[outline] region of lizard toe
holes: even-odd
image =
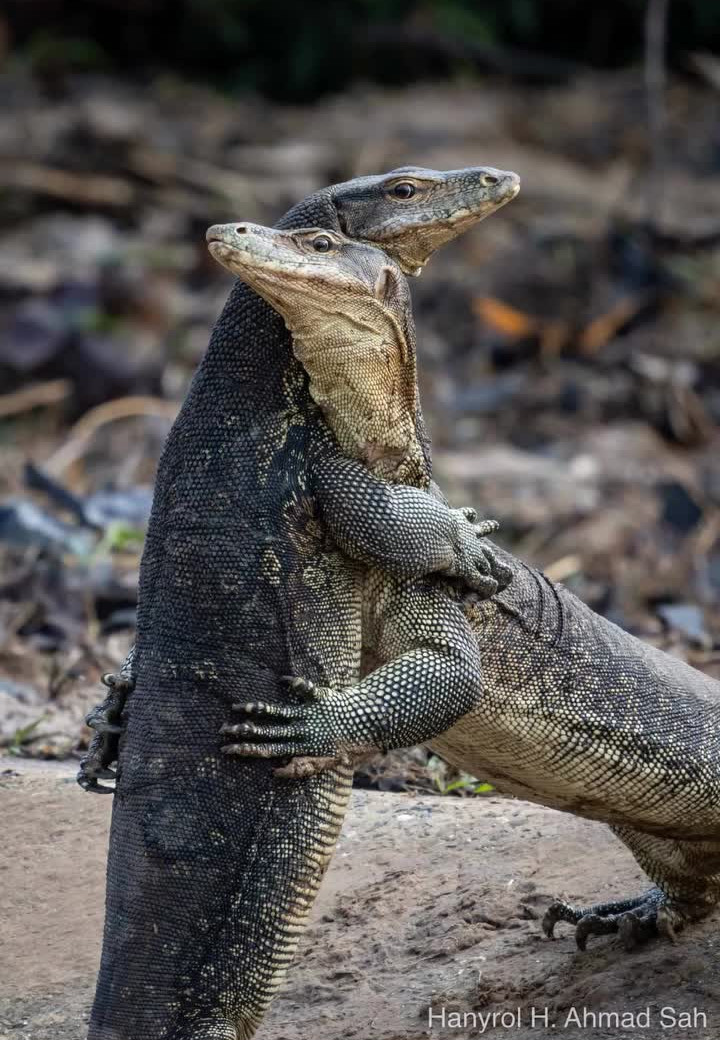
[[[282,676],[281,681],[285,683],[293,693],[297,694],[307,700],[315,700],[318,696],[318,689],[312,681],[296,676]]]
[[[303,749],[293,743],[258,743],[242,742],[223,745],[220,750],[224,755],[257,758],[278,758],[290,755],[302,755]]]
[[[257,740],[268,740],[276,741],[287,740],[297,744],[297,738],[300,734],[299,727],[288,725],[260,725],[248,722],[237,724],[226,724],[222,726],[220,731],[222,735],[245,737],[253,737]]]
[[[236,713],[241,713],[250,716],[264,716],[268,718],[294,719],[297,715],[297,707],[279,704],[271,704],[263,702],[245,702],[231,704],[231,710]]]

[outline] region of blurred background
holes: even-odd
[[[271,222],[301,197],[322,185],[408,163],[438,168],[485,164],[516,170],[524,180],[520,198],[435,258],[413,288],[419,337],[422,395],[435,446],[437,476],[455,504],[469,503],[502,522],[501,541],[625,628],[720,677],[720,7],[712,0],[644,0],[588,7],[565,0],[345,0],[334,4],[207,0],[6,0],[0,25],[0,741],[13,755],[79,756],[89,736],[82,716],[99,697],[98,675],[119,665],[133,636],[137,571],[157,454],[232,282],[205,252],[204,231],[212,222],[239,219]],[[418,751],[369,768],[359,782],[393,788],[416,785],[467,794],[479,790]]]

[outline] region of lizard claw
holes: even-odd
[[[282,743],[255,744],[251,743],[232,743],[221,746],[221,751],[224,755],[233,756],[263,758],[281,758],[301,752],[293,750],[293,745]]]
[[[499,524],[493,520],[477,520],[477,513],[469,506],[454,511],[458,519],[455,548],[455,561],[445,573],[449,576],[458,578],[468,586],[470,594],[474,593],[482,599],[490,598],[507,586],[512,579],[512,571],[498,559],[492,544],[483,541],[486,537],[499,529]]]
[[[90,711],[85,717],[85,722],[88,727],[95,729],[96,733],[115,735],[119,735],[123,729],[122,725],[108,721],[106,712],[101,704]]]
[[[336,756],[335,744],[325,729],[313,724],[313,719],[321,708],[327,689],[316,685],[310,681],[296,676],[282,676],[281,681],[302,698],[301,702],[292,704],[276,704],[264,702],[249,702],[232,704],[232,711],[244,717],[240,722],[222,724],[220,731],[221,736],[235,738],[235,742],[222,744],[221,751],[227,755],[268,758],[301,756],[320,758]]]
[[[102,785],[94,778],[89,776],[81,769],[77,774],[76,779],[79,785],[85,790],[92,793],[109,794],[114,794],[114,787]]]
[[[131,677],[124,676],[120,673],[103,673],[100,678],[101,683],[110,689],[116,691],[120,694],[126,694],[130,692],[134,689],[134,681]]]

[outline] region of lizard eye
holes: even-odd
[[[323,235],[321,236],[317,236],[312,242],[313,249],[318,252],[325,253],[331,250],[333,244],[331,239],[328,237]]]
[[[407,200],[413,197],[416,192],[415,186],[409,182],[402,182],[395,185],[392,190],[393,195],[397,198],[403,200]]]

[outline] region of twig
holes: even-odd
[[[648,221],[657,225],[662,223],[664,196],[664,181],[666,162],[666,118],[665,95],[667,77],[666,73],[665,58],[667,23],[669,0],[648,0],[645,21],[645,78],[650,146],[650,166],[648,174],[646,200]]]
[[[72,393],[72,383],[64,378],[31,385],[25,388],[0,396],[0,419],[24,413],[38,407],[53,405],[64,402]]]
[[[131,184],[117,176],[78,173],[32,162],[7,160],[0,163],[0,187],[9,187],[57,198],[85,208],[129,208],[136,200],[136,192]]]
[[[262,187],[259,178],[254,180],[233,170],[222,168],[206,162],[145,147],[138,147],[129,152],[128,165],[133,172],[161,186],[176,183],[183,183],[201,192],[203,197],[212,192],[224,199],[231,200],[240,209],[256,210],[258,193]]]

